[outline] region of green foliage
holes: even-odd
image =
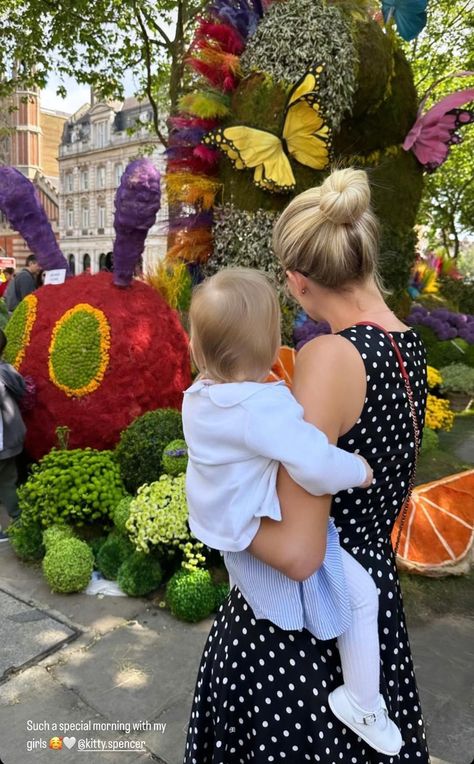
[[[188,513],[185,489],[185,476],[182,474],[176,477],[162,475],[159,480],[140,488],[137,496],[130,505],[130,515],[126,525],[130,537],[137,549],[147,552],[155,546],[160,545],[173,545],[178,546],[181,542],[190,540],[190,533],[187,522]]]
[[[230,587],[228,582],[222,582],[215,585],[215,609],[217,609],[224,603],[228,596],[230,591]]]
[[[429,365],[439,369],[454,363],[463,363],[474,368],[474,346],[459,338],[453,340],[439,341],[435,333],[430,328],[416,325],[414,328],[423,341],[427,352],[427,361]]]
[[[423,431],[422,442],[422,452],[425,453],[435,450],[439,447],[439,437],[437,433],[433,430],[427,427],[425,427]]]
[[[440,0],[429,3],[428,22],[422,34],[412,42],[402,44],[412,66],[420,99],[438,80],[457,71],[474,71],[474,5],[466,0]],[[459,253],[461,232],[474,230],[474,177],[472,173],[472,158],[474,147],[474,130],[469,126],[461,130],[464,139],[462,144],[453,147],[446,162],[432,174],[426,176],[425,187],[418,220],[429,227],[433,243],[441,243],[447,252],[456,257]],[[448,93],[474,85],[474,76],[462,78],[450,78],[440,82],[431,92],[425,106],[426,110]]]
[[[25,517],[21,517],[8,527],[7,532],[12,547],[16,555],[21,559],[25,561],[32,561],[41,559],[45,552],[43,541],[41,523],[30,520],[27,522]]]
[[[163,471],[162,464],[162,453],[167,444],[174,439],[183,438],[183,433],[181,415],[179,411],[172,409],[159,409],[147,413],[137,418],[122,433],[115,452],[124,484],[130,493],[135,493],[140,486],[155,481]]]
[[[105,536],[99,536],[88,540],[87,542],[93,554],[94,560],[96,563],[98,554],[100,550],[108,538]],[[97,565],[94,566],[97,567]]]
[[[18,489],[19,504],[24,515],[40,522],[45,527],[61,522],[69,522],[79,526],[98,520],[102,521],[109,518],[112,511],[123,496],[123,489],[117,464],[111,451],[98,451],[87,448],[67,451],[54,449],[41,459],[39,463],[33,466],[31,474],[25,484]]]
[[[56,524],[58,525],[53,525],[47,528],[43,531],[43,545],[47,551],[57,543],[62,543],[65,539],[75,537],[74,530],[70,526],[62,524]]]
[[[133,499],[133,496],[126,496],[118,503],[112,514],[113,523],[118,532],[123,535],[127,535],[126,524],[130,514],[130,506]]]
[[[169,475],[176,476],[185,472],[186,470],[188,459],[186,442],[182,439],[177,439],[170,442],[165,448],[163,452],[162,463],[164,472]]]
[[[150,555],[142,552],[135,551],[123,562],[118,571],[117,578],[117,583],[124,592],[130,596],[143,596],[153,591],[159,587],[163,577],[162,569],[159,562]]]
[[[441,391],[447,393],[459,393],[474,397],[474,368],[468,366],[462,363],[455,363],[440,369],[442,380],[440,387]]]
[[[42,566],[45,577],[52,591],[62,593],[79,592],[86,588],[90,580],[93,569],[93,555],[87,543],[76,538],[67,538],[61,543],[53,544],[48,550],[43,560]]]
[[[96,561],[98,570],[102,573],[105,578],[113,580],[117,578],[118,571],[123,562],[133,553],[134,549],[133,544],[124,536],[116,532],[112,532],[101,546],[97,554]]]
[[[168,583],[166,590],[166,600],[173,615],[182,620],[190,622],[197,622],[209,615],[215,609],[216,601],[216,590],[209,571],[196,568],[193,572],[181,570],[174,574]]]
[[[470,282],[445,276],[439,277],[440,293],[452,307],[453,310],[468,314],[474,315],[474,279]]]

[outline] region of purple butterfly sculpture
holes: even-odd
[[[429,172],[436,170],[446,159],[449,153],[450,146],[462,142],[462,137],[458,132],[459,128],[470,123],[474,122],[474,112],[459,107],[474,100],[474,88],[468,88],[448,95],[423,114],[421,112],[426,98],[422,103],[418,112],[417,120],[407,135],[402,147],[407,151],[411,149],[420,163]]]

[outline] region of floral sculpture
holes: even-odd
[[[152,287],[132,278],[133,270],[142,252],[148,230],[154,222],[160,205],[160,179],[158,171],[148,159],[140,159],[128,165],[116,196],[114,259],[114,273],[85,274],[67,279],[63,285],[43,286],[20,303],[7,325],[7,359],[23,374],[32,377],[36,390],[35,404],[24,414],[27,427],[26,449],[37,460],[55,445],[57,426],[68,427],[70,448],[92,447],[102,449],[113,447],[125,427],[138,416],[149,410],[168,407],[180,408],[183,391],[191,381],[186,335],[177,314]],[[13,168],[1,167],[0,172],[0,209],[5,213],[13,227],[23,235],[42,266],[48,269],[68,268],[30,181]]]

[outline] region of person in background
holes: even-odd
[[[3,297],[9,284],[15,273],[15,269],[11,267],[6,267],[3,271],[4,280],[0,284],[0,298]]]
[[[5,507],[11,520],[16,520],[20,514],[18,503],[16,486],[18,474],[17,475],[16,457],[22,452],[26,430],[19,408],[18,403],[25,391],[25,382],[22,376],[9,364],[3,360],[3,355],[7,342],[4,332],[0,329],[0,501]],[[0,542],[7,541],[8,537],[0,528]]]
[[[5,298],[9,312],[13,312],[19,303],[29,294],[35,291],[37,287],[37,282],[36,278],[40,268],[37,258],[33,255],[29,255],[26,261],[26,266],[15,277],[11,279],[8,287],[5,293]]]

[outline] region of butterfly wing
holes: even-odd
[[[382,10],[385,22],[387,24],[391,17],[394,17],[398,32],[404,40],[409,41],[417,37],[425,26],[427,21],[427,16],[426,12],[427,0],[382,0]]]
[[[325,122],[320,112],[319,98],[317,90],[323,69],[322,65],[315,65],[296,83],[289,96],[285,117],[283,136],[288,148],[288,152],[300,163],[311,167],[317,170],[323,169],[329,164],[331,135],[329,126]]]
[[[244,126],[233,126],[226,128],[219,128],[207,134],[203,139],[203,143],[215,146],[228,156],[237,170],[255,168],[254,183],[258,186],[270,191],[279,192],[284,192],[292,190],[296,184],[289,161],[283,149],[283,145],[280,139],[270,132]]]
[[[470,110],[455,108],[474,100],[474,88],[470,88],[448,95],[417,120],[405,139],[402,147],[406,150],[411,149],[421,164],[431,172],[441,165],[447,158],[450,146],[461,141],[461,137],[457,131],[463,126],[474,121],[472,113]]]
[[[310,106],[306,101],[302,100],[293,105],[288,111],[284,127],[283,136],[287,144],[289,153],[299,162],[316,170],[322,170],[329,164],[330,152],[330,133],[328,125],[324,121],[318,110]]]

